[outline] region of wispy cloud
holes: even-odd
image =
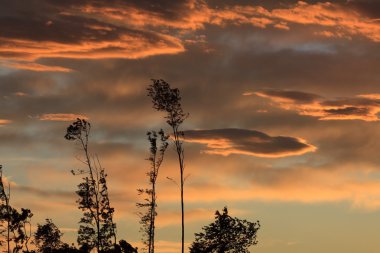
[[[88,119],[88,117],[84,115],[76,114],[63,114],[57,113],[59,114],[44,114],[40,116],[36,117],[40,120],[45,121],[72,121],[77,119],[78,118],[84,119]]]
[[[227,156],[233,154],[240,154],[261,157],[266,157],[273,158],[297,155],[301,155],[306,153],[315,151],[316,147],[299,138],[280,136],[275,136],[273,137],[261,132],[253,130],[228,128],[230,129],[195,130],[185,131],[185,141],[197,143],[206,144],[208,149],[203,152],[210,154],[215,154]]]
[[[216,202],[229,200],[229,202],[240,201],[289,202],[309,204],[322,203],[340,203],[345,202],[350,204],[352,208],[365,211],[374,211],[380,209],[380,183],[375,179],[379,174],[375,169],[362,164],[366,171],[359,171],[352,165],[344,162],[344,168],[331,164],[318,168],[309,167],[281,168],[262,168],[258,169],[252,168],[250,173],[240,174],[245,180],[241,181],[236,178],[238,171],[237,167],[242,165],[236,161],[228,173],[226,166],[220,167],[209,174],[214,175],[215,181],[191,182],[187,188],[187,198],[188,202],[193,203]],[[171,188],[165,187],[161,189],[163,202],[173,202],[177,200],[177,195]]]
[[[68,68],[57,66],[49,66],[36,63],[32,62],[11,62],[3,64],[7,67],[19,69],[34,71],[41,72],[71,72],[72,70]]]
[[[0,126],[5,125],[12,123],[12,120],[6,119],[0,119]]]
[[[127,23],[136,27],[169,27],[184,30],[193,30],[204,29],[206,24],[223,25],[230,23],[235,25],[246,24],[261,28],[266,28],[270,26],[278,29],[291,30],[291,25],[295,24],[310,25],[314,25],[330,30],[320,31],[320,35],[329,35],[329,37],[343,37],[350,38],[357,35],[363,36],[376,42],[380,42],[380,25],[370,18],[366,17],[342,4],[337,4],[329,2],[322,2],[310,4],[305,1],[299,1],[295,4],[290,4],[286,7],[280,8],[275,8],[271,10],[259,5],[227,5],[221,8],[216,8],[210,7],[204,0],[197,0],[193,1],[184,1],[183,6],[178,6],[178,11],[182,14],[170,19],[161,13],[159,9],[142,9],[137,5],[131,5],[127,3],[115,6],[104,4],[102,6],[89,4],[84,6],[77,6],[78,14],[90,14],[115,23]]]
[[[179,39],[167,35],[153,34],[149,35],[124,32],[120,32],[114,35],[115,39],[103,40],[89,40],[83,39],[72,43],[54,42],[48,41],[44,42],[40,42],[29,39],[0,39],[4,46],[0,50],[0,58],[14,60],[32,61],[43,58],[61,58],[84,59],[120,58],[133,59],[162,54],[176,54],[184,51],[184,48]],[[42,65],[29,64],[29,66],[25,64],[14,63],[8,65],[15,67],[32,70],[43,71]],[[51,68],[45,67],[47,71],[51,71]]]
[[[94,2],[86,1],[50,4],[43,7],[49,11],[49,16],[43,15],[40,11],[40,19],[31,20],[27,18],[18,16],[3,19],[0,27],[3,31],[0,40],[2,46],[0,50],[0,59],[23,61],[25,63],[15,62],[8,64],[9,67],[38,71],[54,71],[69,72],[69,68],[57,66],[47,66],[35,63],[37,59],[48,58],[96,59],[113,58],[135,59],[164,54],[178,54],[186,50],[184,45],[186,41],[193,41],[196,36],[196,31],[205,29],[206,25],[220,26],[233,25],[238,26],[244,24],[263,29],[272,28],[288,31],[292,31],[294,25],[310,26],[312,36],[336,37],[350,39],[356,36],[362,36],[374,42],[380,42],[380,25],[377,21],[363,15],[345,5],[327,2],[310,4],[302,1],[279,8],[270,9],[259,5],[224,5],[218,8],[212,6],[202,0],[189,0],[178,3],[166,4],[165,9],[158,5],[148,6],[143,3],[115,1],[100,1]]]
[[[318,95],[304,92],[284,90],[264,90],[254,93],[258,96],[270,99],[272,101],[281,108],[288,110],[293,110],[302,115],[316,117],[321,120],[352,120],[375,121],[380,121],[378,114],[380,111],[380,94],[375,94],[359,95],[354,97],[344,98],[328,99]]]

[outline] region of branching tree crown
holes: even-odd
[[[51,219],[47,219],[45,220],[45,224],[41,225],[42,224],[37,224],[37,229],[35,233],[34,234],[34,239],[33,243],[36,245],[37,251],[37,252],[44,253],[51,253],[51,252],[59,250],[63,245],[62,241],[61,240],[63,233],[61,233],[58,227],[53,223]]]
[[[159,111],[164,111],[168,113],[167,117],[166,115],[167,122],[171,127],[176,128],[188,117],[188,114],[183,112],[181,104],[181,98],[179,89],[175,88],[171,88],[169,84],[163,80],[159,80],[153,79],[153,83],[148,88],[148,96],[152,98],[153,108]]]
[[[249,253],[248,248],[249,246],[258,244],[257,237],[257,232],[260,227],[259,221],[255,222],[250,222],[246,220],[241,220],[237,218],[229,216],[228,213],[227,207],[225,207],[222,214],[216,210],[215,217],[215,221],[207,226],[203,227],[203,232],[195,234],[195,239],[190,248],[190,253]]]
[[[91,125],[88,121],[79,118],[67,128],[65,139],[78,142],[80,145],[85,157],[83,162],[87,167],[86,171],[81,169],[76,171],[72,170],[73,175],[83,175],[82,182],[78,185],[78,189],[76,192],[79,197],[77,201],[79,209],[83,210],[83,216],[80,221],[80,227],[78,233],[78,243],[82,249],[89,249],[96,248],[98,252],[110,250],[116,243],[116,225],[113,221],[114,208],[110,206],[107,183],[107,175],[104,168],[101,165],[98,158],[90,155],[89,148],[89,140]]]

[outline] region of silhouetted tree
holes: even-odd
[[[179,131],[179,127],[188,116],[188,114],[183,112],[181,104],[181,98],[180,94],[179,89],[175,88],[171,88],[169,84],[163,80],[157,80],[153,79],[153,84],[150,85],[147,90],[148,92],[148,96],[152,98],[153,108],[159,111],[163,111],[167,113],[165,117],[168,124],[172,129],[173,133],[172,133],[176,151],[178,158],[180,173],[180,184],[181,206],[181,252],[184,253],[184,234],[185,232],[184,225],[184,171],[185,167],[184,162],[184,154],[183,141],[184,135],[183,131]]]
[[[19,252],[24,249],[29,252],[28,245],[30,239],[31,227],[30,219],[33,215],[29,209],[21,208],[21,212],[19,212],[14,208],[11,207],[10,202],[10,186],[8,183],[8,192],[6,192],[3,179],[2,172],[2,167],[0,164],[0,222],[2,226],[1,230],[3,235],[5,234],[6,241],[7,247],[7,252],[10,253],[11,251],[11,243],[13,243],[13,247],[12,252],[15,253]]]
[[[235,217],[229,217],[227,207],[225,207],[222,214],[217,210],[215,214],[215,221],[207,226],[203,227],[203,232],[195,234],[195,239],[190,248],[190,253],[249,253],[248,248],[249,246],[257,244],[257,232],[260,227],[259,221],[255,222],[250,222],[246,220],[241,220]]]
[[[34,243],[36,246],[38,252],[43,253],[50,253],[54,251],[59,250],[63,245],[61,238],[63,234],[62,234],[57,226],[53,223],[51,219],[46,219],[46,223],[42,225],[41,224],[37,224],[37,229],[35,233],[34,234]]]
[[[28,252],[28,243],[30,239],[30,233],[28,233],[28,227],[30,230],[30,220],[33,215],[29,209],[27,209],[21,208],[21,212],[18,212],[15,208],[11,208],[9,213],[10,217],[9,228],[11,234],[10,241],[12,241],[14,245],[13,252],[14,253],[15,253],[19,252],[25,248]]]
[[[109,250],[112,246],[116,244],[116,225],[113,221],[114,208],[110,206],[105,169],[101,165],[98,158],[90,155],[89,150],[89,137],[91,128],[91,124],[85,120],[79,118],[68,127],[65,137],[68,140],[76,141],[80,146],[84,154],[85,159],[82,162],[87,166],[86,170],[71,171],[75,175],[84,175],[83,180],[78,186],[78,190],[76,192],[79,197],[77,201],[79,209],[83,210],[83,216],[80,221],[80,227],[78,233],[78,243],[82,249],[89,249],[96,248],[98,252]]]
[[[0,165],[0,237],[1,235],[0,242],[0,247],[7,243],[7,252],[9,253],[10,251],[10,233],[9,226],[10,220],[9,222],[10,215],[7,215],[10,213],[9,196],[9,192],[8,194],[6,193],[4,184],[3,180],[3,176],[2,165]],[[10,189],[9,187],[8,190]]]
[[[2,165],[0,165],[0,197],[1,203],[0,208],[0,216],[1,214],[0,220],[1,226],[0,235],[5,238],[5,242],[7,245],[7,252],[9,253],[10,251],[10,228],[11,208],[9,203],[10,201],[10,188],[8,184],[8,193],[6,193],[6,189],[4,184],[3,177]],[[4,240],[0,240],[0,246],[4,245]]]
[[[89,251],[82,251],[74,247],[76,246],[72,245],[71,246],[66,243],[64,243],[57,249],[55,249],[50,252],[53,253],[85,253]]]
[[[62,243],[60,247],[55,249],[51,249],[50,251],[45,251],[43,252],[54,253],[86,253],[90,251],[88,250],[77,249],[73,244],[71,245],[70,245],[66,243]],[[32,250],[33,251],[22,252],[25,253],[38,253],[42,251],[38,251]]]
[[[138,249],[133,247],[133,246],[124,240],[120,240],[119,243],[121,250],[122,253],[138,253]]]
[[[148,253],[154,253],[155,222],[155,217],[158,215],[156,210],[157,204],[156,183],[158,175],[159,169],[163,160],[165,152],[168,146],[167,140],[169,137],[165,134],[163,130],[161,129],[158,134],[155,131],[149,132],[147,134],[150,145],[150,157],[146,160],[150,161],[150,170],[146,173],[149,179],[149,188],[143,189],[138,189],[138,193],[146,195],[143,203],[137,203],[137,207],[146,209],[142,212],[139,212],[140,219],[140,223],[142,226],[140,230],[143,234],[143,242],[145,245]],[[160,142],[159,148],[157,145],[158,137]]]

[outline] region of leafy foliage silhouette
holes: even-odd
[[[10,252],[9,240],[10,236],[9,231],[9,220],[10,216],[8,215],[10,212],[9,197],[6,191],[3,180],[3,176],[2,165],[0,165],[0,216],[0,246],[2,246],[7,243],[7,252]]]
[[[10,205],[10,186],[8,183],[8,193],[5,188],[2,173],[2,167],[0,164],[0,219],[1,229],[0,233],[5,239],[7,246],[7,251],[5,252],[11,253],[11,244],[13,244],[12,252],[16,253],[20,252],[25,249],[27,253],[29,251],[28,247],[29,241],[31,237],[31,217],[33,216],[32,212],[28,209],[22,208],[20,212],[18,211]],[[5,244],[3,239],[1,245]]]
[[[34,244],[36,245],[37,251],[37,252],[44,253],[49,253],[53,251],[59,250],[63,245],[63,243],[61,240],[62,235],[63,235],[57,226],[53,223],[51,219],[45,219],[45,224],[41,225],[42,224],[37,224],[37,229],[35,233],[34,234]]]
[[[80,221],[80,225],[78,233],[78,244],[84,249],[89,249],[96,248],[98,252],[110,250],[116,243],[116,225],[113,221],[113,217],[114,209],[110,205],[105,169],[101,165],[98,158],[90,155],[89,150],[89,140],[91,125],[88,121],[79,118],[67,128],[65,139],[78,142],[85,156],[83,163],[88,167],[85,171],[81,169],[76,171],[72,170],[73,175],[84,175],[83,180],[78,186],[78,190],[76,192],[79,197],[77,201],[79,209],[83,210],[83,216]]]
[[[190,253],[249,253],[248,248],[249,246],[257,244],[257,232],[260,227],[259,221],[255,222],[250,222],[246,220],[241,220],[235,217],[229,217],[227,207],[225,207],[222,214],[216,210],[215,217],[215,221],[207,226],[203,227],[203,232],[195,234],[195,239],[190,248]]]
[[[121,252],[124,253],[138,253],[138,249],[133,247],[133,246],[124,240],[120,240],[119,243]]]
[[[181,252],[184,253],[184,237],[185,233],[184,214],[184,181],[185,183],[184,172],[185,167],[184,160],[184,154],[183,141],[184,135],[183,131],[180,131],[179,128],[189,114],[184,112],[182,108],[181,102],[181,98],[180,94],[179,89],[175,88],[171,88],[169,84],[163,80],[152,79],[153,83],[147,88],[148,96],[151,97],[154,109],[158,111],[163,111],[167,113],[165,117],[166,121],[173,131],[172,135],[175,148],[178,158],[180,173],[180,185],[181,207]]]
[[[150,188],[142,189],[138,189],[139,195],[144,195],[146,196],[143,203],[136,203],[137,207],[145,209],[143,212],[139,212],[141,228],[140,230],[143,234],[143,239],[142,239],[148,253],[154,253],[155,224],[155,217],[158,215],[156,210],[157,206],[156,181],[157,181],[158,173],[164,157],[165,152],[168,146],[167,140],[170,136],[165,135],[164,131],[161,129],[158,133],[154,131],[148,132],[147,134],[150,145],[150,155],[147,160],[149,161],[151,166],[149,171],[146,173],[149,179],[149,184]],[[160,143],[158,148],[157,144],[158,140]]]

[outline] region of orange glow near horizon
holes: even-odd
[[[84,119],[88,120],[89,118],[86,116],[78,114],[44,114],[38,117],[38,118],[43,121],[69,121],[67,122],[75,121],[77,118]]]

